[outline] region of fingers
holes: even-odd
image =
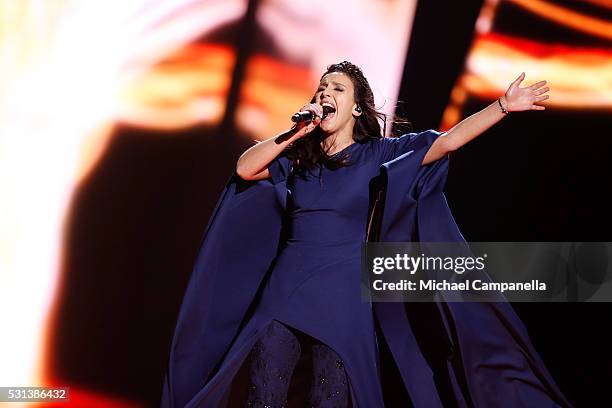
[[[318,124],[313,123],[315,122],[311,122],[304,128],[305,130],[305,135],[310,133],[316,128]]]
[[[297,137],[302,137],[310,133],[320,124],[321,120],[319,117],[315,117],[315,119],[314,120],[307,123],[304,122],[300,124],[300,130],[299,128],[298,133]]]
[[[544,81],[540,81],[526,88],[532,90],[537,90],[535,89],[539,88],[547,83],[547,81],[543,80]],[[547,87],[546,89],[548,89]]]
[[[536,105],[532,105],[531,110],[545,110],[545,107],[544,106]]]
[[[298,129],[296,135],[299,139],[300,138],[312,132],[320,123],[322,119],[323,114],[323,110],[321,105],[314,103],[310,103],[303,106],[300,110],[300,112],[304,112],[308,111],[313,112],[315,116],[313,120],[309,122],[301,122],[296,124]]]
[[[523,71],[516,80],[511,83],[511,87],[518,87],[519,84],[523,81],[525,77],[525,73]]]
[[[545,96],[539,96],[535,98],[535,102],[539,102],[549,99],[549,96],[547,95],[543,95]]]
[[[321,105],[315,103],[311,103],[306,105],[301,108],[301,111],[310,111],[312,112],[319,117],[322,117],[323,113],[323,110]]]
[[[532,93],[537,96],[538,95],[540,95],[549,91],[549,87],[547,87],[537,90],[536,90]]]

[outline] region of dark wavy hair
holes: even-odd
[[[357,143],[363,143],[370,139],[383,138],[386,127],[387,115],[377,110],[374,104],[374,96],[368,81],[359,67],[347,61],[330,65],[321,77],[321,81],[325,75],[335,72],[346,74],[351,80],[353,84],[355,101],[362,111],[361,115],[357,117],[353,131],[353,140]],[[293,161],[294,167],[297,171],[311,170],[318,166],[326,165],[333,170],[350,164],[346,155],[329,156],[321,147],[321,141],[326,137],[318,126],[308,135],[295,141],[286,151],[287,157]],[[315,103],[315,95],[309,103]],[[381,132],[381,123],[383,128]]]

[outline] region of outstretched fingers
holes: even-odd
[[[541,87],[547,83],[547,81],[545,80],[541,81],[540,81],[526,88],[530,90],[535,90]]]
[[[516,80],[511,83],[511,87],[518,87],[523,80],[525,79],[525,74],[523,71]]]
[[[538,104],[550,98],[546,93],[551,89],[547,85],[547,80],[543,80],[522,88],[518,86],[526,77],[525,72],[522,72],[517,79],[512,82],[505,95],[507,104],[507,110],[512,111],[537,110],[545,110],[545,107]]]

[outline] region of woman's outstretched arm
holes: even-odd
[[[550,98],[544,94],[549,90],[548,86],[543,88],[547,81],[541,81],[524,88],[518,87],[525,77],[525,73],[522,74],[513,82],[503,96],[482,110],[461,121],[434,142],[424,158],[422,165],[428,164],[441,158],[451,152],[458,149],[481,134],[503,118],[509,112],[532,110],[544,110],[546,107],[536,104]]]

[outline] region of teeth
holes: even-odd
[[[326,102],[322,104],[323,107],[327,106],[328,107],[333,110],[331,111],[334,112],[335,112],[336,108],[331,104]]]

